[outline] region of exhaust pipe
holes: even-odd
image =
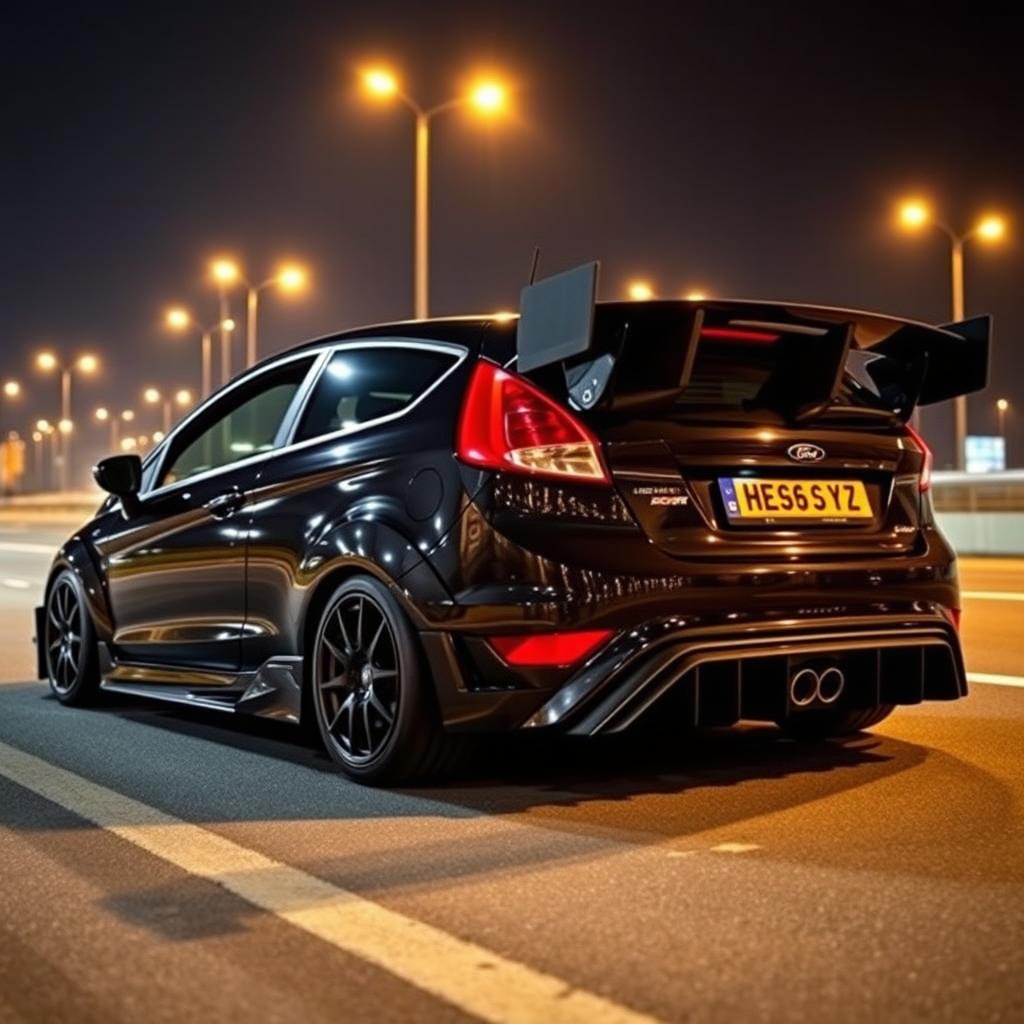
[[[804,668],[794,674],[789,683],[789,697],[793,706],[801,708],[808,707],[816,702],[826,706],[834,704],[841,696],[845,687],[845,675],[838,667],[830,666],[819,672],[812,668]]]

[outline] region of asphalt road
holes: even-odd
[[[964,634],[970,671],[977,680],[967,701],[901,710],[867,738],[807,746],[780,740],[772,730],[753,728],[707,735],[677,749],[618,742],[554,748],[496,746],[471,781],[391,793],[359,788],[335,774],[322,752],[287,728],[120,701],[89,712],[61,709],[32,678],[31,613],[51,547],[67,527],[0,521],[0,763],[0,1021],[324,1020],[667,1021],[1024,1020],[1024,605],[1024,562],[964,560]]]

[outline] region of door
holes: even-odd
[[[229,673],[239,670],[245,622],[246,503],[259,466],[274,456],[316,356],[290,358],[238,382],[198,411],[168,438],[148,489],[141,496],[139,511],[97,545],[104,562],[114,629],[114,652],[124,661],[153,665],[196,668]]]

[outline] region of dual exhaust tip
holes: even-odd
[[[814,704],[828,706],[834,704],[841,696],[845,688],[845,675],[838,667],[830,666],[819,670],[808,667],[802,668],[791,677],[789,684],[789,698],[794,707],[804,708]]]

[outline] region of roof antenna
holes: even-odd
[[[533,250],[530,272],[528,282],[529,286],[535,283],[541,251],[539,246],[535,246]]]

